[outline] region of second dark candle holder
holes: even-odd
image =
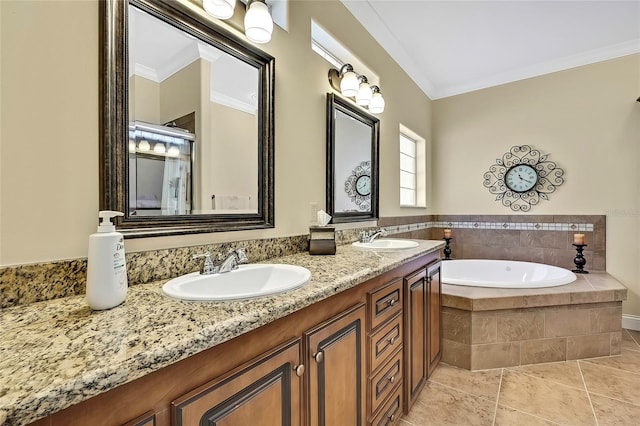
[[[572,244],[576,249],[577,252],[575,258],[573,259],[575,266],[576,264],[576,269],[573,269],[572,272],[577,273],[584,274],[588,274],[588,271],[584,270],[584,266],[586,265],[586,260],[583,255],[583,251],[587,244]]]
[[[450,247],[450,241],[453,239],[450,237],[446,237],[442,239],[445,240],[446,243],[443,251],[445,258],[442,260],[451,260],[451,257],[452,251]]]

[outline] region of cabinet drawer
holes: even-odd
[[[385,363],[394,352],[403,345],[403,338],[402,315],[398,314],[387,323],[376,331],[369,337],[370,373],[375,373],[378,368]]]
[[[368,294],[369,317],[370,331],[374,329],[389,319],[402,310],[402,279],[394,281],[382,288]]]
[[[403,354],[399,347],[397,351],[392,357],[390,361],[381,368],[377,374],[370,379],[370,384],[369,388],[370,392],[370,401],[371,413],[375,413],[383,402],[387,399],[394,389],[401,384],[403,368],[402,364]]]
[[[382,407],[380,411],[369,424],[372,426],[389,426],[397,424],[401,418],[403,401],[402,385],[401,387],[396,388],[391,397]]]

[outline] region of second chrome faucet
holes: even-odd
[[[193,255],[192,258],[194,259],[204,258],[204,261],[200,271],[201,275],[207,275],[230,272],[231,271],[237,269],[240,264],[245,264],[249,261],[244,248],[232,249],[226,256],[218,253],[214,261],[209,251],[199,255]]]

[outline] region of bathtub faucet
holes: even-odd
[[[364,231],[359,235],[361,235],[360,242],[363,243],[372,243],[376,238],[381,237],[387,236],[387,232],[383,229],[377,230],[379,231],[369,233],[369,232]]]

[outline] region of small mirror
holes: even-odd
[[[378,217],[378,166],[379,120],[346,100],[329,92],[327,99],[327,210],[333,217],[333,223],[371,220]]]
[[[102,156],[104,160],[101,208],[126,212],[125,216],[117,225],[127,236],[142,236],[235,230],[273,227],[273,100],[274,58],[225,32],[184,4],[157,0],[107,0],[101,3],[104,23],[102,60],[103,66]]]

